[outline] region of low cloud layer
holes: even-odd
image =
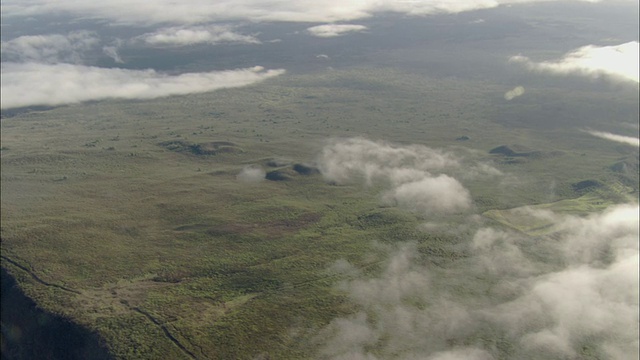
[[[318,335],[319,357],[327,359],[494,359],[502,358],[531,359],[605,358],[619,360],[638,359],[638,265],[638,204],[614,206],[601,213],[584,218],[529,210],[528,215],[553,220],[556,231],[553,237],[535,238],[520,233],[491,228],[480,228],[467,242],[469,257],[445,268],[431,267],[421,256],[415,243],[405,243],[393,250],[380,276],[371,278],[359,276],[357,269],[343,260],[331,269],[341,271],[347,279],[337,285],[361,310],[354,315],[335,319]]]
[[[640,139],[633,137],[618,135],[606,132],[596,131],[585,131],[592,135],[601,138],[633,146],[638,147],[640,146]]]
[[[126,99],[149,99],[174,95],[180,95],[207,92],[219,89],[246,86],[283,74],[284,70],[266,70],[259,66],[251,68],[226,71],[195,73],[188,73],[177,75],[167,75],[151,70],[137,70],[111,69],[69,64],[9,63],[2,63],[2,71],[1,86],[3,94],[1,98],[1,109],[38,105],[58,105],[113,98]]]
[[[525,91],[524,87],[520,86],[518,86],[513,89],[508,91],[504,94],[505,101],[506,100],[511,100],[517,97],[522,96],[525,92]]]
[[[362,138],[351,138],[331,141],[323,150],[318,160],[320,170],[326,180],[339,184],[345,184],[361,182],[369,186],[380,184],[388,188],[382,195],[382,201],[387,204],[394,205],[425,215],[461,212],[471,207],[471,196],[457,179],[442,173],[448,170],[454,170],[460,166],[460,159],[453,154],[419,145],[398,146],[382,142],[377,142]]]
[[[218,1],[194,0],[176,2],[172,0],[158,0],[151,2],[144,0],[133,0],[125,2],[113,0],[107,0],[98,2],[86,0],[81,1],[69,0],[34,0],[28,1],[8,0],[3,3],[3,16],[34,16],[67,13],[82,17],[107,19],[113,23],[140,24],[144,25],[165,23],[176,24],[191,24],[241,20],[262,21],[311,22],[327,22],[346,21],[368,17],[377,13],[392,12],[414,15],[421,15],[447,13],[456,13],[518,3],[551,0],[468,0],[446,1],[420,0],[411,1],[383,0],[345,1],[334,0],[315,2],[247,0],[240,1],[222,0]]]
[[[639,42],[629,42],[620,45],[599,47],[594,45],[584,46],[566,54],[562,59],[554,61],[534,62],[527,57],[520,55],[511,57],[511,62],[524,64],[529,69],[533,71],[545,72],[562,75],[578,75],[596,78],[605,77],[620,81],[639,82]]]
[[[233,27],[220,25],[211,25],[209,26],[175,27],[163,28],[151,33],[147,33],[140,36],[137,39],[154,46],[181,46],[197,44],[240,43],[249,44],[259,44],[260,42],[254,35],[245,35],[234,31]]]
[[[327,24],[325,25],[320,25],[308,28],[307,31],[313,36],[325,38],[341,36],[349,33],[365,31],[367,27],[362,25],[344,24]]]
[[[26,36],[21,36],[5,42],[0,43],[4,61],[25,62],[57,63],[62,62],[79,64],[82,63],[84,53],[98,45],[99,39],[95,33],[84,31],[71,32],[66,35],[58,34]]]

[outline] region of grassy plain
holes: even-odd
[[[543,105],[535,105],[535,90],[526,102],[528,118],[518,120],[512,103],[503,100],[505,88],[480,81],[422,77],[385,68],[359,68],[286,76],[251,87],[148,101],[107,101],[29,112],[2,119],[2,263],[29,297],[45,310],[67,317],[100,335],[116,359],[154,358],[191,359],[314,358],[316,349],[313,336],[333,318],[353,312],[356,308],[333,286],[340,277],[326,271],[334,261],[344,258],[367,273],[376,273],[383,258],[371,244],[414,240],[426,262],[445,267],[464,255],[455,236],[417,230],[425,218],[379,204],[378,189],[359,185],[337,186],[327,184],[320,175],[290,174],[290,180],[241,183],[235,177],[245,165],[267,164],[270,159],[284,159],[293,163],[312,163],[329,137],[363,136],[402,144],[420,144],[461,154],[467,163],[486,162],[503,172],[500,178],[459,177],[473,196],[476,209],[490,220],[525,231],[539,226],[510,216],[509,209],[527,205],[575,214],[587,213],[609,204],[638,198],[637,171],[624,174],[609,169],[619,161],[637,161],[636,149],[593,137],[580,130],[595,123],[563,119],[558,127],[532,126],[536,114],[549,115]],[[503,144],[514,144],[556,155],[515,161],[488,151]],[[206,154],[178,151],[165,145],[177,141],[187,144],[230,143],[234,151]],[[625,129],[625,122],[633,121],[624,116],[606,120],[613,130]],[[605,185],[596,189],[576,189],[575,184],[589,179]],[[596,95],[588,90],[571,98],[587,103]],[[628,92],[614,89],[625,104],[638,100]]]

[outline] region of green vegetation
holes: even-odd
[[[149,101],[108,101],[20,114],[2,121],[2,265],[17,281],[21,289],[43,309],[76,322],[101,335],[115,358],[219,358],[250,359],[261,356],[277,359],[312,358],[317,348],[312,338],[334,318],[357,310],[334,285],[345,276],[326,272],[336,260],[345,259],[366,273],[376,274],[382,257],[371,244],[414,241],[426,263],[445,266],[466,256],[458,235],[418,230],[425,219],[399,209],[379,206],[379,188],[358,185],[336,186],[326,183],[312,167],[283,164],[265,165],[266,171],[278,171],[290,181],[239,182],[236,177],[243,167],[287,158],[291,164],[312,164],[327,138],[365,135],[373,139],[443,148],[460,155],[466,163],[490,163],[503,173],[498,177],[459,177],[473,196],[476,209],[488,218],[526,233],[544,234],[545,221],[532,221],[509,209],[528,205],[535,209],[580,215],[638,197],[638,174],[612,171],[610,167],[633,158],[634,151],[579,131],[583,124],[549,130],[501,125],[491,100],[504,89],[481,83],[463,84],[454,79],[424,79],[393,70],[367,68],[277,79],[254,87]],[[504,161],[504,153],[490,154],[490,150],[505,144],[554,156],[517,157],[523,161]]]
[[[582,216],[601,211],[614,204],[627,201],[634,201],[634,196],[637,191],[618,182],[613,181],[606,187],[595,181],[586,180],[572,186],[577,191],[591,190],[584,195],[576,198],[560,200],[555,202],[504,210],[490,210],[483,213],[484,216],[514,229],[533,236],[547,235],[554,232],[553,223],[553,218],[545,215],[544,211],[550,211],[554,213]]]

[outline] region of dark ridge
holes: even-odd
[[[161,142],[159,145],[171,151],[183,153],[188,153],[199,156],[215,155],[225,153],[241,153],[244,151],[234,143],[226,141],[217,141],[197,144],[188,142],[183,140],[173,140],[171,141]]]
[[[173,141],[167,141],[159,143],[159,145],[171,151],[181,152],[186,150],[188,149],[190,145],[188,142],[180,140],[175,140]]]
[[[618,162],[611,166],[610,165],[610,170],[617,173],[625,174],[629,172],[629,166],[626,162],[622,161],[620,162]]]
[[[465,135],[466,136],[461,136],[456,138],[455,140],[458,141],[465,141],[470,140],[470,137],[469,137]]]
[[[319,171],[316,167],[309,166],[302,164],[294,164],[293,166],[293,170],[299,174],[304,175],[311,175],[319,173]]]
[[[609,167],[609,169],[617,173],[624,174],[638,174],[640,166],[640,160],[638,154],[633,155],[635,156],[629,156],[614,164]]]
[[[509,147],[505,145],[504,145],[497,147],[490,150],[489,153],[492,154],[497,154],[507,156],[513,156],[513,155],[515,152]]]
[[[512,157],[530,157],[542,154],[538,151],[532,151],[524,147],[517,145],[513,145],[509,146],[507,145],[503,145],[492,149],[488,152],[491,154],[494,154]]]
[[[283,181],[290,180],[290,177],[280,170],[273,170],[275,171],[268,172],[265,177],[267,180],[274,181]]]
[[[585,180],[572,184],[572,186],[573,190],[579,192],[587,190],[590,190],[602,187],[604,185],[599,182],[595,180]]]
[[[537,159],[555,157],[564,155],[564,151],[543,151],[533,150],[520,145],[503,145],[492,149],[488,152],[491,154],[504,156],[505,160],[502,162],[509,163],[517,163],[522,161],[510,161],[515,158],[524,159]]]
[[[193,144],[189,146],[189,151],[195,155],[215,155],[221,153],[239,153],[243,151],[234,144],[230,142],[225,142],[221,141],[219,142],[213,142],[197,144]]]
[[[403,224],[411,221],[410,217],[404,215],[398,212],[391,210],[384,211],[376,211],[365,214],[359,215],[356,220],[349,223],[352,225],[357,226],[362,229],[381,227],[385,227],[393,225]]]
[[[103,339],[81,326],[61,316],[49,313],[37,307],[34,301],[27,297],[18,286],[14,278],[2,266],[1,271],[1,286],[0,299],[2,336],[1,340],[1,360],[49,359],[58,360],[79,360],[86,359],[109,360],[114,358],[108,351]]]
[[[266,163],[267,166],[272,167],[281,167],[290,165],[291,162],[287,160],[283,159],[269,159]]]

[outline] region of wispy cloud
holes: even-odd
[[[452,177],[444,174],[436,176],[430,176],[425,173],[421,179],[399,184],[392,189],[383,194],[382,201],[389,205],[396,205],[420,214],[445,213],[453,213],[468,209],[471,204],[471,197],[469,192],[459,181]]]
[[[158,46],[180,46],[197,44],[202,43],[210,44],[231,43],[260,44],[260,41],[254,35],[246,35],[235,32],[231,26],[219,25],[212,25],[208,26],[176,27],[163,28],[150,33],[144,34],[136,38],[148,44]]]
[[[461,212],[471,207],[471,198],[469,193],[459,181],[448,175],[442,173],[446,170],[452,170],[460,166],[460,160],[453,154],[419,145],[399,146],[381,142],[377,142],[362,138],[332,140],[323,150],[318,160],[319,168],[326,180],[340,184],[362,182],[367,185],[384,184],[389,189],[382,194],[382,201],[387,204],[394,205],[425,215]]]
[[[445,169],[459,166],[461,160],[454,154],[420,145],[409,145],[405,146],[395,145],[380,141],[374,141],[359,137],[343,139],[333,139],[324,147],[318,161],[323,175],[329,180],[341,184],[362,180],[369,185],[376,181],[391,181],[395,183],[403,183],[410,180],[421,179],[425,172],[440,172]]]
[[[633,146],[638,147],[640,146],[640,139],[638,138],[628,136],[618,135],[606,132],[586,130],[586,132],[594,136],[609,140],[614,141]]]
[[[104,46],[103,49],[103,53],[109,57],[114,60],[114,62],[121,64],[124,63],[118,52],[118,47],[114,46]]]
[[[224,88],[240,87],[252,84],[283,74],[284,70],[266,70],[261,67],[224,71],[167,75],[151,70],[139,70],[111,69],[69,64],[2,63],[1,85],[2,89],[1,105],[2,109],[35,105],[57,105],[112,98],[129,99],[148,99],[174,95],[180,95],[206,92]]]
[[[522,96],[525,92],[525,91],[524,87],[520,86],[517,86],[511,90],[507,91],[504,95],[505,100],[511,100],[517,97]]]
[[[317,335],[320,359],[466,359],[529,358],[540,356],[551,359],[574,358],[586,352],[613,359],[635,359],[638,355],[638,261],[639,209],[637,204],[614,206],[601,213],[585,217],[570,216],[528,208],[517,209],[521,216],[551,224],[554,234],[547,241],[515,230],[487,227],[476,215],[469,218],[475,230],[471,236],[457,233],[464,238],[454,248],[465,256],[445,267],[431,267],[420,248],[434,245],[409,242],[394,245],[380,275],[367,276],[345,260],[338,261],[329,269],[346,277],[336,286],[348,295],[359,311],[350,316],[336,318]],[[342,183],[386,184],[389,188],[382,197],[392,197],[404,209],[428,214],[434,212],[450,213],[466,207],[454,204],[465,197],[454,197],[453,193],[469,193],[459,183],[450,181],[445,173],[455,173],[464,168],[462,159],[449,153],[416,145],[402,146],[356,138],[334,141],[325,147],[318,163],[327,180]],[[442,226],[424,228],[431,233],[448,233]],[[441,207],[453,200],[452,210]]]
[[[484,312],[488,318],[517,336],[522,353],[544,353],[553,358],[576,357],[583,351],[584,344],[590,344],[592,351],[612,359],[633,359],[638,357],[638,205],[619,205],[587,218],[571,217],[560,217],[555,221],[561,235],[557,244],[559,260],[565,266],[547,273],[540,264],[541,275],[523,280],[523,292],[514,300],[506,302]]]
[[[331,37],[335,37],[344,35],[348,33],[359,32],[363,31],[367,29],[367,27],[362,25],[346,24],[328,24],[324,25],[320,25],[307,28],[307,31],[313,36],[326,38]]]
[[[639,42],[629,42],[620,45],[599,47],[594,45],[585,46],[568,53],[560,59],[555,61],[534,62],[525,56],[519,55],[510,58],[511,62],[524,64],[528,68],[533,71],[545,72],[564,75],[574,74],[596,78],[605,76],[609,78],[622,81],[639,82]]]
[[[528,215],[552,220],[558,232],[550,241],[504,230],[481,228],[467,242],[469,257],[442,268],[429,266],[421,257],[418,243],[401,244],[392,249],[380,276],[365,277],[343,260],[332,268],[348,269],[344,273],[346,278],[337,285],[361,310],[353,315],[334,319],[318,336],[320,358],[343,359],[460,359],[533,358],[557,359],[576,358],[589,354],[601,358],[629,360],[638,358],[638,267],[639,205],[617,205],[601,213],[584,218],[530,210]]]
[[[57,34],[25,36],[21,36],[5,42],[1,42],[1,50],[6,61],[23,62],[33,62],[54,63],[63,62],[81,64],[85,53],[98,45],[99,39],[95,33],[87,31],[75,31],[65,35]]]

